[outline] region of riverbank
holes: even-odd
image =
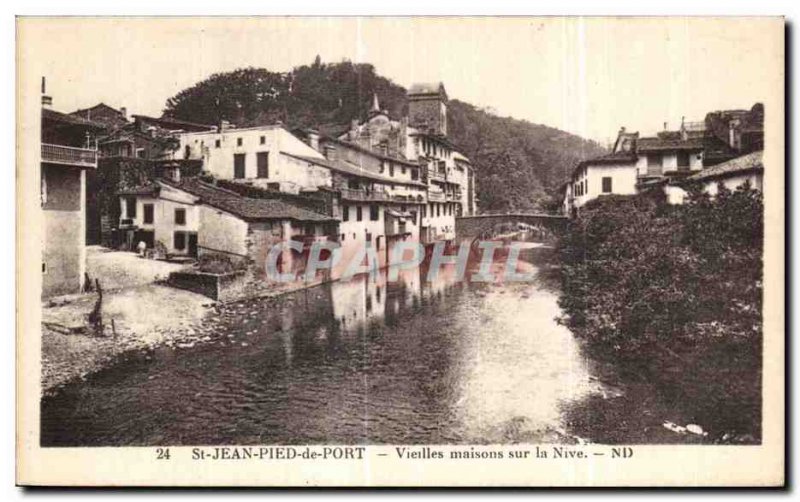
[[[147,351],[163,346],[170,348],[188,348],[200,343],[210,342],[225,335],[216,331],[215,321],[231,310],[236,311],[236,304],[259,298],[274,298],[319,285],[321,281],[310,283],[295,283],[251,290],[248,296],[224,303],[217,302],[199,294],[159,284],[152,284],[104,292],[102,309],[104,328],[102,336],[95,335],[87,327],[86,318],[93,308],[97,299],[97,294],[73,295],[44,303],[42,311],[42,392],[46,395],[53,393],[66,384],[86,377],[112,365],[129,353]]]

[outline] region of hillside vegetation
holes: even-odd
[[[164,111],[165,116],[201,123],[215,124],[222,120],[228,120],[240,126],[270,123],[281,121],[289,127],[317,127],[325,131],[365,116],[371,105],[373,93],[378,94],[382,108],[398,118],[407,112],[406,89],[375,73],[373,65],[347,62],[323,64],[318,57],[313,64],[297,67],[289,72],[274,72],[261,68],[247,68],[213,75],[168,99]],[[557,129],[507,117],[500,117],[470,104],[451,98],[448,109],[448,130],[450,139],[475,165],[480,210],[488,211],[547,209],[556,207],[555,191],[577,161],[604,152],[598,144]]]

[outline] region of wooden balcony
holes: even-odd
[[[428,200],[431,202],[444,202],[446,199],[444,192],[430,191],[428,191]]]
[[[97,151],[93,149],[87,149],[42,143],[41,161],[47,163],[69,165],[83,167],[96,168],[97,164]]]
[[[359,201],[387,201],[391,200],[391,196],[387,192],[376,190],[368,191],[361,189],[341,188],[340,191],[342,200]]]

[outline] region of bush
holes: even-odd
[[[580,337],[594,356],[613,361],[624,376],[650,379],[668,397],[687,404],[695,419],[729,432],[760,434],[762,318],[762,273],[763,205],[760,193],[745,186],[733,192],[724,189],[713,199],[699,192],[691,192],[685,205],[669,206],[662,199],[645,196],[600,198],[587,204],[569,225],[558,247],[562,262],[562,322]]]

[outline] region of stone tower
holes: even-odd
[[[442,136],[447,136],[447,96],[443,83],[437,83],[413,84],[408,91],[409,125],[424,133]]]

